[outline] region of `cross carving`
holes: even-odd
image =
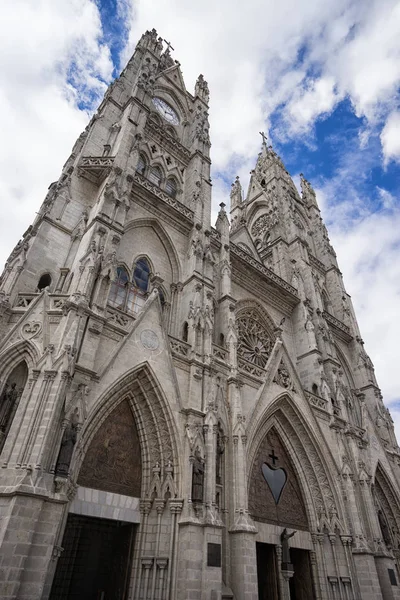
[[[266,146],[266,140],[268,139],[264,132],[259,132],[262,138],[264,146],[265,144]]]
[[[174,51],[174,49],[171,44],[171,43],[164,39],[162,40],[166,43],[167,47],[166,52],[170,52],[168,51],[170,50]]]
[[[271,455],[270,453],[269,458],[271,458],[272,462],[273,462],[273,466],[275,466],[275,462],[280,459],[275,455],[274,450],[273,448]]]

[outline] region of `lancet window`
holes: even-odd
[[[145,175],[146,168],[147,164],[146,157],[145,159],[144,155],[140,154],[136,168],[136,172],[143,176]]]
[[[124,311],[133,313],[138,312],[143,305],[147,297],[150,274],[150,266],[146,258],[141,258],[136,262],[131,281],[125,267],[118,267],[117,272],[117,277],[112,283],[109,295],[108,303],[114,307]]]
[[[150,169],[149,176],[149,180],[157,186],[159,187],[161,183],[162,178],[162,174],[161,169],[157,166],[155,166]]]
[[[171,178],[168,178],[166,184],[165,189],[167,194],[173,198],[175,198],[177,194],[177,185],[175,179]]]

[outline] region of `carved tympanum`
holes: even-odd
[[[141,455],[139,439],[137,429],[130,406],[126,400],[116,407],[101,426],[94,436],[85,457],[78,479],[78,484],[87,487],[136,497],[140,497],[141,491]]]
[[[265,522],[304,530],[308,528],[308,522],[301,490],[292,464],[280,439],[275,430],[271,429],[264,438],[259,447],[252,466],[249,494],[249,511],[253,519]]]

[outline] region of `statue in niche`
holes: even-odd
[[[224,442],[222,428],[221,430],[220,426],[217,434],[216,455],[216,483],[221,485],[222,481],[222,460],[225,449],[225,445]]]
[[[15,403],[19,397],[20,393],[16,388],[16,383],[12,383],[11,387],[7,384],[6,384],[0,399],[0,431],[5,432],[11,414],[12,414]]]
[[[194,457],[192,475],[192,502],[203,502],[204,484],[204,460],[201,455],[200,451],[197,447]]]
[[[287,565],[291,563],[290,554],[289,542],[288,540],[292,537],[293,537],[296,532],[296,530],[295,530],[291,533],[290,534],[286,527],[284,529],[281,534],[280,538],[282,546],[282,564],[286,566]]]
[[[383,539],[388,549],[392,549],[392,542],[388,526],[385,518],[383,515],[381,510],[378,510],[378,518],[380,527],[382,534]]]
[[[56,466],[56,475],[62,477],[68,477],[70,464],[73,452],[77,439],[77,424],[74,422],[70,422],[67,426],[64,432],[61,444],[61,446]]]

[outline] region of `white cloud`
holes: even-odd
[[[394,160],[400,163],[400,112],[393,112],[389,115],[381,134],[381,139],[385,163],[386,165],[390,160]]]
[[[330,228],[331,239],[337,252],[339,265],[342,271],[347,289],[352,296],[362,336],[366,344],[366,349],[370,354],[376,370],[378,382],[382,387],[385,401],[389,404],[400,399],[400,392],[397,375],[398,367],[398,341],[400,337],[399,311],[400,301],[400,263],[399,259],[400,239],[400,210],[397,208],[370,215],[355,223],[351,229],[345,231],[338,225],[333,224]]]
[[[32,220],[44,197],[49,184],[57,178],[75,140],[87,123],[88,115],[77,107],[76,102],[86,96],[87,100],[103,94],[106,86],[102,80],[111,80],[112,66],[108,48],[100,42],[102,30],[98,10],[94,2],[87,0],[71,0],[67,2],[15,0],[7,0],[2,6],[2,17],[0,21],[0,69],[2,73],[2,81],[0,89],[0,130],[3,134],[0,149],[0,194],[3,204],[0,241],[0,255],[2,263]],[[80,89],[79,98],[76,89]],[[74,88],[71,83],[73,77]]]
[[[316,79],[306,83],[306,87],[298,91],[292,98],[286,108],[286,119],[288,130],[291,134],[298,134],[309,128],[310,123],[314,123],[317,118],[331,112],[340,98],[335,89],[335,79],[331,76]]]

